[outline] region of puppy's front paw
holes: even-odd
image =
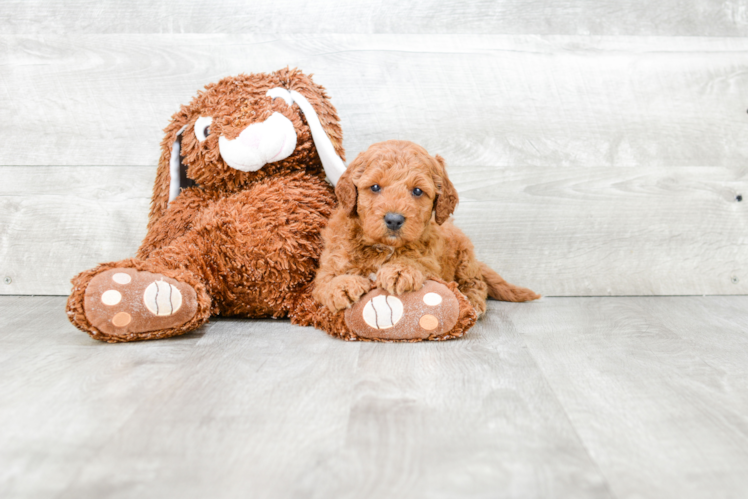
[[[482,300],[475,300],[468,297],[468,300],[474,308],[479,319],[486,313],[487,308],[485,300],[481,301]]]
[[[394,295],[400,295],[406,292],[421,290],[425,281],[425,277],[419,270],[409,266],[398,264],[389,264],[380,268],[377,274],[376,285],[380,288]]]
[[[353,275],[342,275],[334,278],[330,283],[324,297],[318,297],[320,302],[333,312],[348,308],[362,296],[370,290],[372,286],[371,281],[361,276]]]

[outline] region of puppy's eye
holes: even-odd
[[[195,123],[194,128],[195,135],[199,142],[202,142],[206,140],[210,132],[210,127],[212,123],[212,117],[202,117],[202,116],[197,119]]]
[[[377,193],[375,192],[379,192],[381,189],[381,188],[378,184],[375,184],[370,187],[371,191]]]
[[[418,189],[417,187],[412,190],[412,194],[417,197],[420,197],[423,193],[423,192],[419,187]]]

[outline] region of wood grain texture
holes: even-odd
[[[67,323],[63,297],[0,297],[0,496],[5,497],[617,497],[744,497],[748,492],[748,393],[746,389],[748,297],[685,297],[547,298],[527,305],[490,301],[488,314],[463,339],[441,343],[401,344],[346,343],[314,330],[271,320],[216,320],[186,337],[114,346],[94,341]]]
[[[66,487],[65,496],[75,496],[78,491],[90,491],[93,496],[210,496],[222,492],[221,496],[245,497],[308,496],[302,481],[314,465],[337,452],[343,438],[349,417],[359,345],[333,341],[322,332],[294,327],[285,321],[268,320],[262,321],[230,320],[211,323],[197,344],[175,369],[162,372],[164,379],[148,403],[132,413],[113,438],[105,441],[92,462],[81,469],[77,477]],[[111,470],[121,471],[113,484]],[[315,485],[327,478],[315,478]]]
[[[613,168],[485,168],[447,166],[461,197],[455,221],[473,241],[477,255],[510,281],[528,286],[545,295],[645,295],[748,294],[748,202],[737,202],[737,194],[748,194],[748,171],[740,168],[703,167]],[[155,169],[146,167],[0,167],[0,279],[11,277],[11,285],[0,284],[1,294],[68,294],[70,277],[96,264],[132,256],[145,233],[146,216]]]
[[[408,33],[452,34],[457,33],[599,35],[672,35],[745,36],[748,32],[748,3],[744,0],[715,1],[709,0],[688,1],[666,0],[654,3],[643,0],[631,0],[624,3],[611,0],[594,1],[574,0],[528,2],[523,0],[471,1],[420,0],[405,2],[393,0],[363,1],[329,0],[310,2],[299,0],[250,1],[230,0],[203,2],[192,0],[179,2],[134,0],[126,2],[87,0],[6,0],[0,18],[3,34],[144,33]]]
[[[404,348],[400,345],[365,344],[361,349],[352,405],[344,446],[339,455],[311,471],[314,476],[334,471],[339,480],[310,490],[323,497],[399,497],[430,498],[489,497],[496,498],[577,496],[603,498],[611,496],[606,480],[579,442],[575,432],[528,352],[521,335],[514,327],[510,317],[493,313],[457,342],[425,343]]]
[[[315,74],[315,80],[326,86],[341,116],[349,159],[374,142],[396,138],[414,140],[455,165],[581,167],[616,166],[739,166],[748,158],[748,72],[748,40],[743,38],[438,35],[56,35],[0,36],[0,65],[9,69],[0,77],[0,113],[14,118],[0,123],[0,163],[10,165],[155,165],[161,133],[170,116],[204,85],[225,76],[246,72],[271,71],[290,64]]]
[[[690,298],[626,299],[607,300],[598,298],[551,300],[530,308],[506,307],[518,330],[523,332],[530,352],[542,370],[585,445],[609,482],[612,492],[620,497],[742,497],[748,494],[748,484],[743,473],[748,467],[748,398],[745,367],[748,360],[745,348],[748,298]]]
[[[457,223],[473,241],[477,255],[510,281],[530,287],[540,293],[552,296],[604,295],[663,295],[744,294],[748,292],[748,203],[737,201],[737,195],[748,192],[748,169],[683,167],[679,168],[646,167],[630,168],[458,168],[450,170],[462,201],[455,215]]]
[[[70,280],[74,275],[99,263],[133,256],[145,234],[152,186],[155,179],[155,168],[131,167],[52,167],[0,167],[0,294],[69,294]],[[11,284],[4,283],[5,278],[11,278]]]
[[[62,298],[28,299],[24,305],[14,304],[21,315],[25,308],[45,311],[46,329],[37,324],[0,330],[16,355],[0,365],[0,377],[11,382],[0,387],[0,428],[10,431],[0,433],[0,461],[15,464],[0,474],[1,496],[54,496],[139,497],[143,496],[242,497],[539,496],[609,497],[607,486],[508,320],[487,322],[463,343],[408,345],[372,345],[341,342],[315,330],[293,327],[285,321],[222,320],[213,322],[187,338],[116,346],[97,343],[71,327],[64,317]]]

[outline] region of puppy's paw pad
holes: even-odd
[[[106,271],[94,277],[86,288],[84,300],[84,311],[89,322],[101,332],[111,335],[142,333],[179,327],[193,318],[197,310],[197,299],[195,290],[189,285],[159,274],[131,269],[119,268]]]
[[[376,289],[370,292],[345,313],[345,321],[349,328],[361,338],[384,340],[423,340],[440,336],[448,332],[456,325],[459,315],[459,303],[453,292],[447,287],[437,282],[426,281],[422,289],[397,296],[391,295],[383,289]]]

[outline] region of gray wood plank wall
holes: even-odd
[[[634,2],[474,2],[300,2],[193,2],[6,2],[0,14],[0,172],[0,294],[67,294],[71,276],[95,264],[132,255],[142,237],[161,133],[171,114],[202,86],[224,76],[297,65],[327,87],[342,119],[349,160],[371,143],[396,138],[413,140],[444,156],[463,200],[455,218],[474,240],[478,255],[508,278],[549,295],[745,294],[748,290],[748,199],[748,168],[748,1]]]
[[[1,33],[15,34],[118,33],[374,33],[417,34],[429,33],[605,35],[748,36],[748,2],[744,0],[661,0],[657,2],[646,0],[545,0],[529,2],[525,0],[411,0],[407,2],[396,0],[328,0],[309,2],[298,0],[225,0],[212,2],[155,0],[130,0],[124,3],[113,0],[5,0],[0,17]]]

